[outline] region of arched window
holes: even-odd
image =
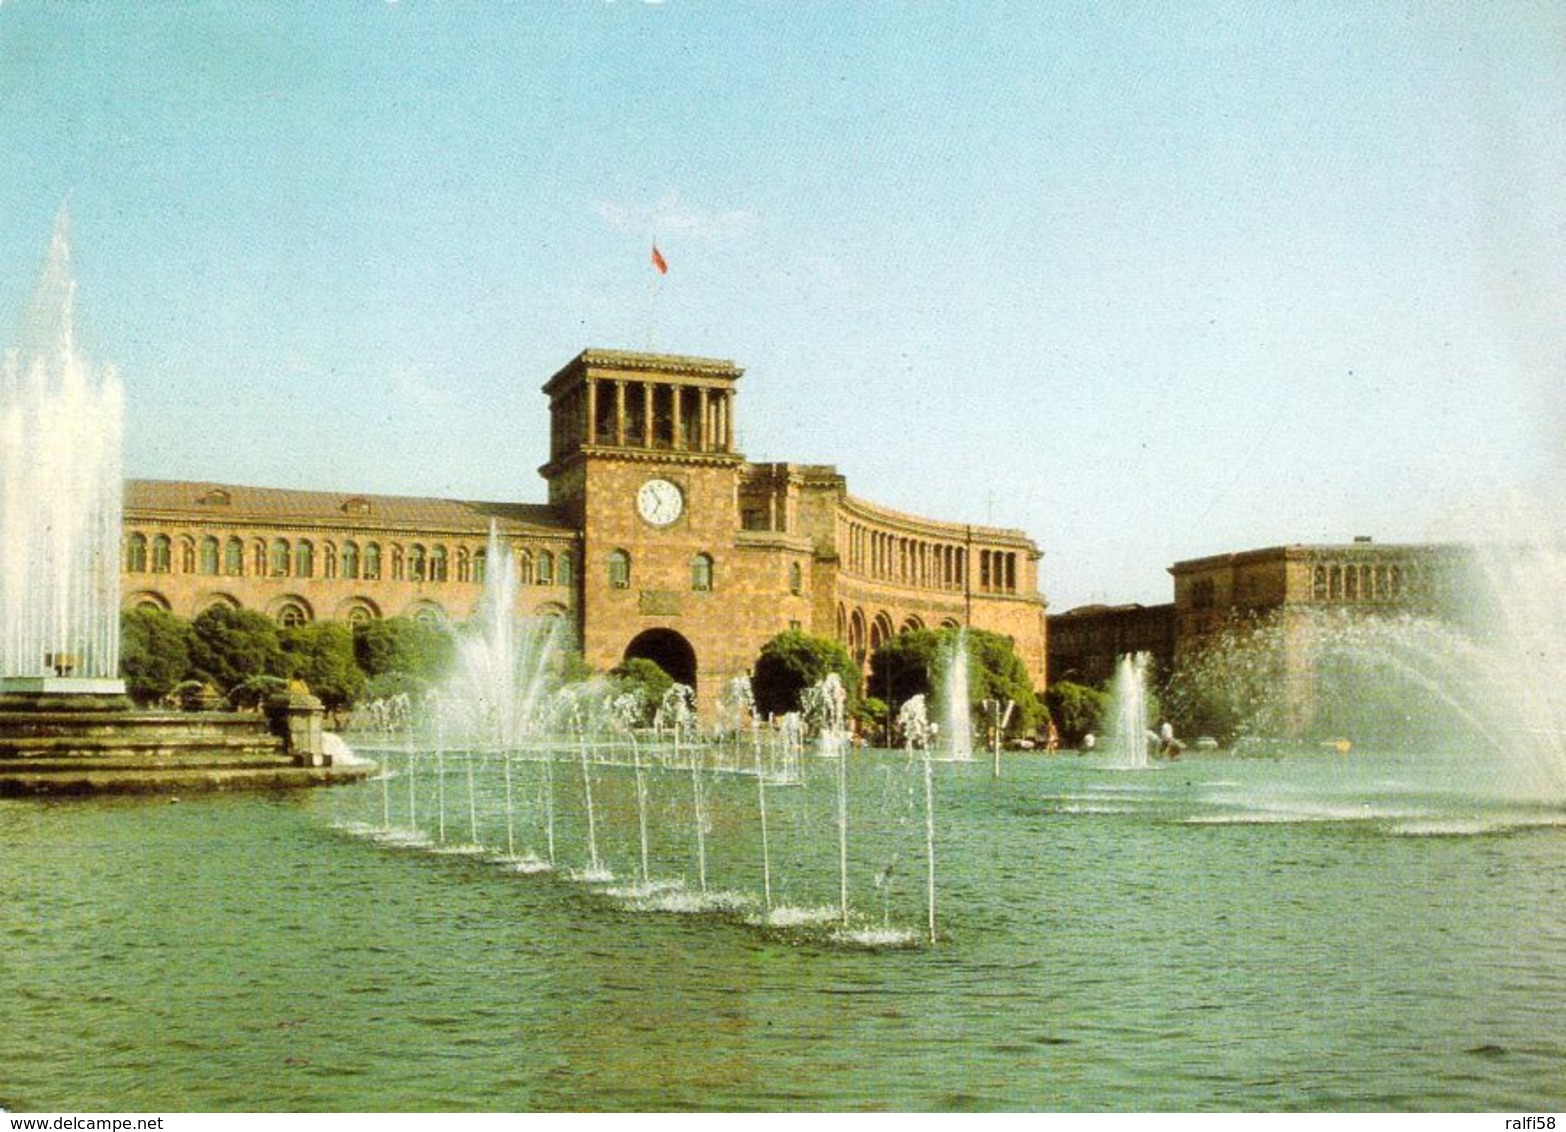
[[[390,579],[396,581],[405,580],[405,554],[402,547],[398,544],[392,544],[388,549]]]
[[[428,571],[430,580],[434,582],[446,582],[448,578],[448,555],[447,548],[443,545],[435,545],[430,551]]]
[[[346,618],[350,625],[357,626],[369,623],[375,619],[374,613],[365,606],[356,604],[349,609]]]
[[[186,574],[194,574],[196,570],[196,548],[194,540],[189,537],[183,537],[180,542],[180,572]]]
[[[526,550],[520,550],[516,556],[516,561],[520,583],[524,585],[532,584],[534,577],[534,567],[533,558],[530,552]]]
[[[215,575],[219,573],[220,553],[220,547],[218,539],[214,536],[206,536],[201,540],[199,555],[199,572],[204,575]]]
[[[473,561],[473,581],[480,584],[485,583],[487,568],[487,551],[482,548],[474,552]]]
[[[461,583],[466,583],[472,581],[472,568],[470,551],[465,547],[458,547],[456,555],[456,580]]]
[[[407,564],[407,571],[408,579],[415,582],[424,582],[427,578],[426,548],[419,544],[414,544],[408,549]]]
[[[628,588],[630,584],[630,557],[624,550],[616,549],[609,554],[607,560],[609,585],[613,588]]]
[[[338,573],[338,552],[335,544],[326,541],[322,548],[321,558],[324,578],[335,579]]]
[[[549,551],[541,551],[536,559],[535,578],[538,585],[552,585],[554,581],[554,557]]]
[[[789,589],[791,593],[797,595],[802,592],[802,568],[798,562],[791,562],[789,565]]]
[[[151,563],[153,573],[170,573],[172,568],[172,542],[168,536],[159,533],[152,541],[152,554]]]
[[[256,539],[251,543],[251,553],[252,573],[257,576],[266,577],[268,572],[267,545],[264,540]]]
[[[242,576],[244,572],[244,549],[242,541],[236,536],[229,538],[225,546],[224,557],[224,573],[229,576]]]
[[[713,559],[705,553],[697,553],[691,560],[691,588],[695,591],[710,591],[713,587]]]
[[[557,560],[558,574],[557,581],[559,585],[567,587],[572,586],[574,579],[574,561],[570,552],[560,552]]]
[[[147,572],[147,553],[148,543],[145,535],[138,533],[131,535],[126,544],[125,565],[126,572],[137,573]]]
[[[274,539],[271,545],[268,566],[268,572],[273,577],[288,576],[290,569],[290,545],[286,539]]]
[[[348,541],[343,544],[341,552],[341,576],[346,579],[358,579],[360,575],[360,549],[357,543],[353,541]]]
[[[277,619],[280,626],[286,629],[296,628],[307,623],[309,619],[307,611],[301,606],[294,602],[286,602],[278,610]]]
[[[1325,601],[1328,595],[1327,568],[1323,565],[1316,565],[1313,570],[1312,596],[1315,601]]]
[[[381,548],[378,543],[370,542],[364,547],[362,573],[363,578],[369,580],[380,580],[382,571],[382,557]]]
[[[296,545],[294,557],[294,575],[303,578],[312,578],[314,574],[314,547],[312,542],[308,540],[302,540]]]

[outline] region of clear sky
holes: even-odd
[[[1566,15],[1557,3],[1193,4],[558,2],[76,3],[0,0],[0,338],[13,342],[62,202],[72,215],[83,341],[125,381],[129,476],[541,502],[548,433],[542,382],[587,345],[730,357],[742,366],[738,440],[751,459],[836,463],[857,496],[936,518],[1023,527],[1044,549],[1043,589],[1056,611],[1089,601],[1168,601],[1172,561],[1282,542],[1439,538],[1452,510],[1557,470],[1566,372]],[[655,235],[671,269],[656,291],[648,251]]]

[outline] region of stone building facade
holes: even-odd
[[[1120,656],[1147,653],[1157,673],[1167,673],[1172,668],[1175,646],[1175,607],[1172,602],[1148,606],[1132,603],[1120,605],[1094,604],[1075,608],[1048,618],[1048,668],[1052,680],[1063,680],[1091,687],[1103,686],[1113,677]]]
[[[1459,618],[1474,590],[1471,555],[1466,547],[1438,544],[1379,544],[1365,537],[1348,544],[1288,545],[1223,554],[1179,562],[1168,568],[1174,583],[1175,658],[1198,647],[1236,617],[1329,612],[1347,616],[1411,615]]]
[[[130,481],[126,488],[122,592],[126,608],[150,604],[190,618],[216,602],[261,610],[285,625],[323,619],[355,621],[394,616],[460,620],[472,615],[482,594],[490,528],[509,542],[519,570],[518,614],[568,618],[589,664],[600,671],[641,655],[695,688],[705,713],[728,678],[747,673],[766,640],[790,628],[838,639],[862,662],[891,635],[916,627],[971,626],[1009,635],[1039,689],[1046,679],[1046,628],[1036,545],[1021,531],[929,520],[880,507],[850,495],[844,478],[830,465],[752,464],[735,447],[735,403],[741,369],[724,360],[589,349],[544,384],[552,418],[545,504],[497,503],[286,490],[191,482]]]

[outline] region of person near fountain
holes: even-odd
[[[1158,735],[1160,746],[1160,755],[1171,760],[1178,758],[1180,753],[1185,746],[1175,738],[1173,724],[1165,718],[1161,724]]]

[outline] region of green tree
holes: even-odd
[[[193,633],[190,623],[166,611],[150,608],[139,608],[121,614],[120,674],[133,701],[145,705],[161,701],[190,670]]]
[[[1046,693],[1045,704],[1055,722],[1063,742],[1072,745],[1077,745],[1085,734],[1101,730],[1109,696],[1104,691],[1067,681],[1058,681],[1050,686]]]
[[[847,695],[847,712],[853,712],[859,702],[861,677],[859,668],[843,645],[830,639],[792,630],[776,635],[762,647],[752,673],[752,690],[758,712],[763,715],[781,714],[797,710],[800,706],[800,694],[806,688],[819,683],[834,671],[839,675]]]
[[[237,609],[224,605],[214,605],[201,614],[192,622],[193,638],[190,650],[191,663],[195,674],[210,680],[225,694],[254,676],[286,677],[287,671],[278,628],[271,619],[256,611]]]
[[[315,622],[282,631],[281,638],[290,676],[302,680],[329,711],[338,711],[351,705],[363,690],[367,678],[356,662],[354,636],[349,626],[335,622]]]
[[[651,724],[666,693],[675,683],[664,669],[651,659],[640,657],[634,657],[611,669],[609,675],[616,695],[630,693],[639,695],[642,703],[643,714],[637,725]]]
[[[968,701],[974,719],[986,698],[1015,703],[1008,729],[1014,733],[1032,733],[1042,721],[1044,710],[1033,688],[1026,668],[1009,638],[986,630],[924,629],[902,632],[875,651],[871,660],[870,691],[886,700],[893,715],[900,706],[915,695],[925,695],[935,707],[935,693],[943,681],[960,634],[965,639],[968,662]]]
[[[454,654],[454,644],[450,635],[438,626],[410,618],[390,618],[359,624],[354,631],[354,652],[359,666],[368,677],[373,678],[395,673],[410,677],[426,686],[437,682],[450,670]]]

